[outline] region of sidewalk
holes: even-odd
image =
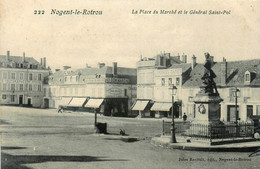
[[[225,152],[252,152],[258,150],[256,149],[260,149],[260,141],[245,142],[241,143],[236,143],[220,145],[210,145],[205,142],[201,141],[197,141],[191,140],[191,142],[187,142],[187,141],[184,137],[178,136],[176,136],[177,143],[170,143],[170,136],[163,136],[159,137],[156,137],[152,138],[151,143],[151,144],[165,148],[176,149],[184,150],[197,151],[206,151]]]

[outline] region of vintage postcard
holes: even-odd
[[[43,169],[123,168],[170,169],[217,168],[248,169],[259,168],[260,148],[260,0],[233,0],[229,1],[219,0],[131,0],[44,0],[0,0],[0,163],[2,169]]]

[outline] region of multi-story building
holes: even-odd
[[[235,88],[239,89],[237,101],[238,118],[242,121],[245,121],[253,115],[260,115],[260,59],[251,60],[237,61],[227,62],[225,58],[222,62],[214,62],[214,57],[211,57],[213,66],[212,69],[217,76],[214,80],[216,83],[218,91],[220,96],[223,100],[221,103],[221,120],[231,122],[236,120],[235,105],[235,98],[232,94]],[[195,60],[192,65],[192,70],[189,79],[183,84],[182,88],[183,112],[187,112],[186,113],[190,119],[194,118],[198,112],[195,112],[195,105],[193,99],[200,89],[199,87],[202,86],[202,81],[201,79],[204,74],[204,64],[197,64]]]
[[[52,74],[48,78],[48,83],[44,87],[44,97],[45,107],[49,107],[56,108],[60,105],[69,105],[77,107],[82,107],[86,100],[89,104],[89,99],[93,100],[95,99],[98,101],[102,100],[103,104],[101,106],[101,112],[103,111],[107,115],[117,115],[118,112],[121,115],[126,115],[136,96],[136,80],[137,76],[135,68],[130,68],[118,67],[116,62],[114,62],[112,68],[111,66],[107,66],[103,63],[99,63],[97,68],[89,67],[87,64],[85,68],[79,69],[72,69],[68,66],[64,66],[64,70],[57,70]]]
[[[0,105],[18,105],[38,107],[42,107],[43,104],[42,99],[44,94],[43,91],[43,86],[44,78],[49,75],[49,70],[46,66],[46,58],[41,58],[41,64],[32,57],[26,57],[24,52],[22,56],[11,56],[8,50],[6,55],[0,55],[0,82],[1,92]]]
[[[171,114],[172,100],[171,91],[169,88],[173,85],[177,86],[178,92],[175,97],[176,105],[175,109],[176,109],[175,117],[181,117],[181,91],[182,85],[186,80],[189,74],[191,65],[187,63],[187,55],[182,55],[182,61],[180,60],[180,56],[171,56],[170,53],[164,53],[156,56],[152,58],[141,58],[141,60],[137,62],[137,101],[131,110],[139,111],[140,116],[167,116]]]

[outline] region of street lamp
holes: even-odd
[[[174,114],[173,108],[174,106],[174,95],[176,95],[177,89],[177,87],[173,85],[168,89],[171,89],[172,99],[172,107],[171,111],[172,115],[171,132],[171,143],[177,143],[175,135],[175,129]]]
[[[237,102],[237,98],[239,97],[240,91],[236,86],[232,91],[233,98],[234,96],[235,98],[235,112],[236,122],[235,120],[236,128],[236,135],[238,136],[239,135],[238,126],[238,117]]]

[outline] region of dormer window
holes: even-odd
[[[244,75],[244,83],[249,84],[251,81],[251,72],[247,71],[246,71]]]

